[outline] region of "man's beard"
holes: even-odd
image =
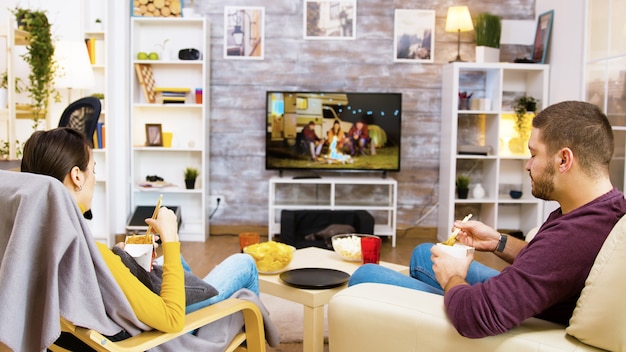
[[[531,173],[532,185],[532,194],[537,198],[545,200],[552,200],[551,196],[555,190],[554,181],[554,176],[556,173],[556,167],[553,165],[551,165],[546,168],[541,176],[537,177],[532,177]]]

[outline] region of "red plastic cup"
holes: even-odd
[[[363,264],[370,263],[378,264],[380,259],[381,242],[381,238],[376,236],[370,236],[372,237],[366,236],[368,237],[361,237],[361,244],[362,262]]]

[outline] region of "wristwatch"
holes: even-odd
[[[499,240],[496,248],[495,251],[496,252],[502,253],[504,250],[505,249],[508,237],[508,236],[504,234],[500,234],[500,238]]]

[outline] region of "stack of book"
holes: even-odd
[[[184,104],[186,101],[187,97],[186,97],[190,90],[189,88],[162,87],[155,87],[154,90],[156,94],[156,103],[167,104],[171,103],[175,103]]]

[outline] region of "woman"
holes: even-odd
[[[180,247],[176,215],[169,209],[161,207],[156,219],[146,219],[147,224],[153,227],[162,240],[163,260],[162,288],[159,295],[153,292],[132,275],[121,259],[102,243],[97,243],[100,252],[118,284],[121,288],[139,320],[156,329],[166,332],[176,332],[182,330],[185,320],[185,298],[184,275],[180,254]],[[21,167],[21,171],[52,176],[62,182],[73,197],[82,213],[90,209],[95,185],[95,164],[91,148],[82,133],[69,128],[57,128],[52,130],[35,132],[25,144]],[[230,297],[237,289],[246,288],[259,295],[258,275],[254,261],[248,254],[235,254],[226,259],[203,280],[218,290],[218,295],[187,308],[189,312]]]
[[[345,142],[346,142],[345,134],[343,130],[339,121],[335,120],[331,129],[327,133],[327,142],[329,146],[333,142],[334,137],[337,139],[336,144],[336,150],[339,152],[343,152]]]

